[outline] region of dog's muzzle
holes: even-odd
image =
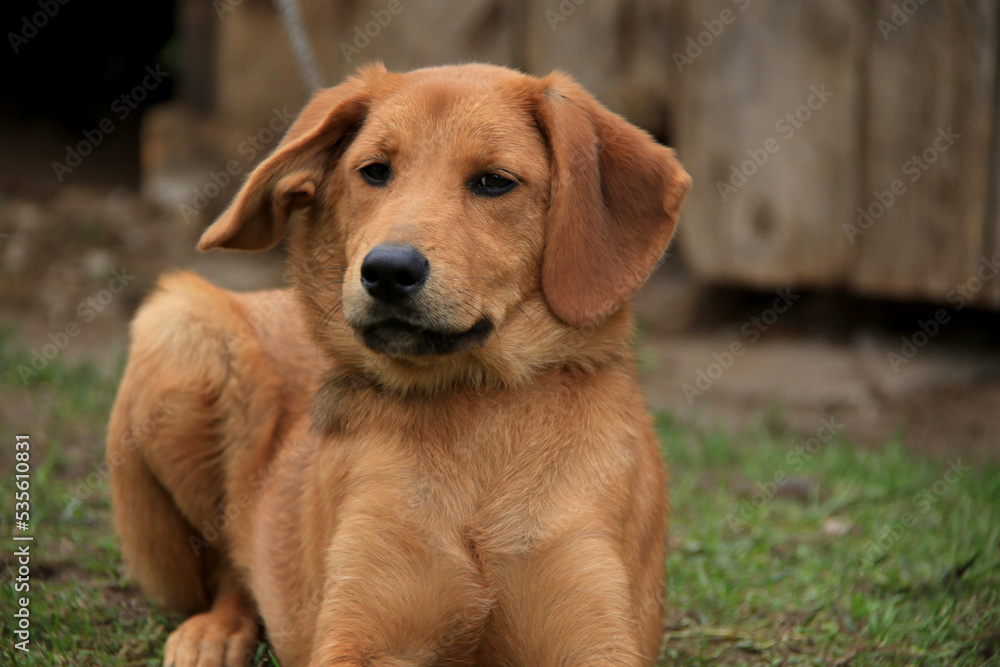
[[[486,316],[465,331],[454,331],[439,323],[436,315],[417,303],[417,299],[431,272],[430,263],[420,251],[409,245],[381,244],[374,247],[365,257],[361,266],[361,284],[373,301],[364,322],[352,323],[359,338],[371,350],[393,356],[418,356],[451,354],[480,347],[494,331],[494,323]]]
[[[494,330],[494,324],[485,318],[480,320],[468,330],[460,332],[447,332],[422,328],[397,319],[391,319],[368,327],[358,332],[363,343],[372,350],[392,356],[418,356],[451,354],[480,347],[487,340]]]

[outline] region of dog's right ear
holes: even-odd
[[[557,72],[541,80],[542,89],[536,101],[536,118],[551,150],[552,189],[542,266],[542,291],[552,312],[565,323],[578,327],[596,326],[622,307],[648,277],[665,251],[675,229],[682,201],[692,183],[671,149],[657,143],[651,136],[601,105],[570,77]]]
[[[361,69],[356,77],[352,77],[339,86],[317,92],[292,125],[275,150],[249,175],[232,203],[204,232],[197,246],[202,251],[214,248],[260,250],[272,247],[281,239],[292,211],[311,204],[329,163],[331,155],[344,135],[363,121],[370,107],[372,83],[387,73],[382,64],[374,64]]]

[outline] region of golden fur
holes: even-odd
[[[629,300],[664,253],[690,181],[669,149],[601,106],[563,73],[537,79],[498,67],[466,64],[397,74],[371,65],[339,86],[317,93],[275,151],[249,177],[229,209],[203,234],[199,248],[262,249],[278,243],[289,226],[293,289],[246,294],[229,293],[185,272],[165,276],[133,321],[130,358],[112,414],[108,442],[115,519],[128,569],[152,599],[194,613],[167,640],[165,665],[243,665],[258,638],[259,619],[284,667],[331,665],[636,665],[652,663],[660,646],[667,500],[661,457],[634,373]],[[430,277],[407,305],[407,327],[385,329],[378,345],[366,345],[363,330],[378,327],[380,307],[361,285],[360,266],[371,249],[383,243],[406,244],[427,256]],[[486,172],[516,183],[501,197],[476,194],[469,184]],[[360,173],[372,163],[391,165],[389,185],[373,186]],[[445,353],[420,347],[429,340],[448,342]]]

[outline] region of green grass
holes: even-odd
[[[663,415],[658,425],[672,476],[672,547],[668,560],[668,626],[664,665],[1000,665],[1000,469],[962,461],[972,469],[949,474],[947,462],[916,457],[894,442],[879,448],[858,447],[837,437],[796,455],[803,441],[785,433],[773,417],[742,433],[699,430]],[[4,537],[0,578],[0,665],[158,665],[165,638],[180,619],[144,604],[141,594],[120,576],[120,559],[110,527],[107,479],[100,471],[105,423],[117,382],[91,367],[54,361],[26,387],[15,370],[28,356],[0,337],[0,401],[9,424],[0,458],[0,534],[13,535],[13,434],[30,433],[32,446],[31,654],[13,650],[12,614],[16,604],[14,542]],[[769,485],[781,471],[793,479],[779,491]],[[255,665],[273,664],[262,644]]]
[[[659,429],[672,471],[672,541],[676,544],[668,558],[668,603],[673,609],[666,647],[667,664],[832,665],[976,665],[1000,663],[1000,470],[965,460],[952,471],[947,461],[918,458],[894,441],[880,448],[862,448],[835,437],[824,443],[815,442],[800,455],[795,449],[804,444],[768,422],[739,435],[723,432],[697,433],[663,416]],[[773,493],[770,483],[783,472],[793,476],[792,493]]]

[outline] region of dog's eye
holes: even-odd
[[[385,186],[391,177],[391,169],[388,164],[380,163],[371,163],[359,169],[359,171],[363,177],[369,184],[377,186]]]
[[[488,172],[475,178],[470,185],[474,194],[482,196],[498,196],[504,194],[514,188],[517,182],[498,173]]]

